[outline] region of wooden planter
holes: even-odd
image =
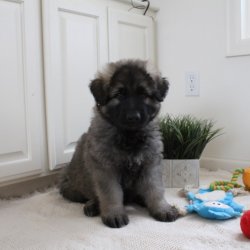
[[[162,165],[163,169],[162,174],[163,172],[163,182],[165,187],[170,188],[182,188],[188,185],[192,185],[194,188],[199,187],[199,175],[200,163],[199,159],[182,160],[180,159],[168,160],[164,159]]]

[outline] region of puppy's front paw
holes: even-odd
[[[164,209],[162,209],[156,212],[152,213],[152,215],[156,220],[166,222],[172,222],[176,220],[176,219],[180,217],[180,214],[176,207],[172,206],[168,206]]]
[[[124,226],[128,224],[129,222],[129,220],[127,214],[123,213],[119,214],[112,215],[102,216],[102,219],[103,223],[109,227],[114,228],[119,228]]]

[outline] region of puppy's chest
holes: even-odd
[[[143,159],[137,158],[133,159],[129,159],[126,161],[122,162],[120,166],[119,165],[120,175],[120,182],[123,188],[126,189],[132,187],[137,181],[141,175],[143,171],[144,167],[144,164]]]
[[[138,153],[144,150],[144,148],[147,143],[147,138],[146,134],[142,132],[132,133],[126,133],[122,132],[124,133],[119,133],[115,136],[114,140],[114,144],[115,146],[121,153],[132,154]]]

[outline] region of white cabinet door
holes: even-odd
[[[96,71],[108,61],[107,30],[107,13],[105,5],[96,5],[90,1],[76,0],[43,0],[43,17],[45,60],[45,75],[46,95],[47,117],[50,168],[52,169],[59,165],[70,161],[75,148],[76,142],[82,133],[87,131],[90,122],[94,100],[89,90],[89,86],[90,80],[94,78]]]
[[[27,173],[36,173],[41,171],[44,166],[45,152],[44,137],[45,139],[42,97],[42,56],[40,12],[40,0],[34,0],[17,1],[8,0],[0,0],[0,181],[14,178],[14,176]]]
[[[145,60],[149,60],[155,63],[155,45],[154,22],[151,17],[113,9],[109,9],[108,13],[109,31],[109,57],[110,61],[114,61],[125,58],[137,58]]]

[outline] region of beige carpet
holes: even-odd
[[[146,250],[151,249],[157,250],[160,249],[195,249],[199,250],[208,249],[250,249],[250,241],[242,235],[240,227],[240,218],[223,221],[214,221],[201,218],[196,214],[190,214],[180,219],[173,223],[168,223],[158,222],[151,218],[144,209],[137,207],[127,207],[130,223],[126,227],[119,229],[110,229],[102,224],[100,217],[90,218],[84,216],[82,210],[83,206],[63,200],[55,188],[44,193],[38,193],[26,198],[9,201],[0,201],[0,250],[48,250],[57,249],[61,250],[100,249],[110,250],[129,249],[135,250],[140,249]],[[203,185],[215,180],[230,180],[231,174],[225,171],[209,172],[206,170],[201,170],[201,184]],[[186,199],[177,195],[178,189],[167,189],[166,196],[169,202],[177,205],[183,208],[187,203]],[[234,199],[250,210],[250,195],[237,197]]]

